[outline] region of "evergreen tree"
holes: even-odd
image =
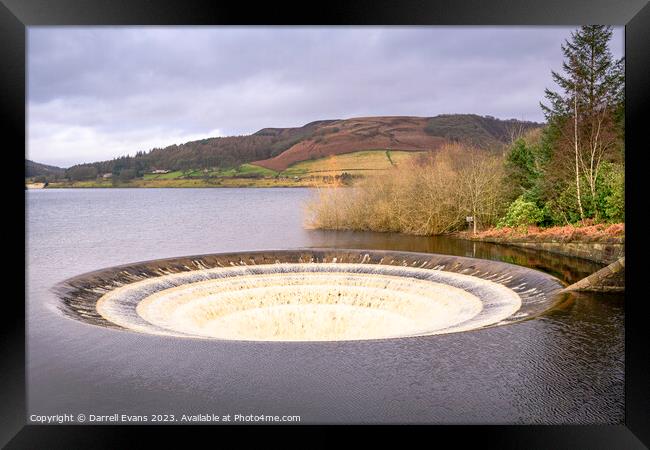
[[[563,67],[564,75],[552,71],[553,79],[561,89],[560,93],[546,88],[545,94],[548,104],[540,104],[550,125],[558,129],[561,135],[554,148],[555,168],[565,168],[571,175],[575,200],[580,219],[593,216],[597,221],[600,217],[596,202],[601,170],[603,163],[620,161],[622,142],[622,110],[624,88],[623,59],[615,61],[609,49],[612,32],[611,26],[589,25],[576,30],[562,47],[564,58]]]
[[[561,47],[565,60],[563,64],[564,76],[552,70],[553,79],[563,91],[562,93],[546,89],[545,96],[549,102],[548,106],[541,103],[542,108],[548,121],[550,122],[570,116],[574,109],[574,100],[577,100],[578,108],[584,115],[589,115],[600,109],[607,108],[616,108],[623,103],[624,83],[623,59],[614,60],[608,45],[612,35],[612,26],[589,25],[582,27],[571,35],[571,39],[566,41]]]

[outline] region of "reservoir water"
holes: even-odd
[[[249,414],[258,415],[300,415],[302,423],[623,423],[624,414],[624,312],[622,295],[578,294],[537,318],[498,327],[449,334],[374,341],[305,342],[253,342],[186,339],[103,328],[72,320],[59,313],[52,286],[70,277],[96,269],[145,260],[206,253],[322,247],[381,249],[450,254],[502,261],[541,270],[571,283],[602,267],[597,263],[534,251],[440,237],[430,238],[377,233],[329,232],[304,229],[303,206],[313,192],[304,188],[272,189],[107,189],[27,190],[27,342],[28,414],[145,415]]]

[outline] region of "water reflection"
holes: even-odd
[[[500,261],[532,268],[548,273],[570,284],[579,280],[602,268],[604,265],[592,261],[528,249],[511,246],[457,239],[444,236],[436,236],[430,237],[405,235],[394,233],[360,232],[348,231],[329,231],[311,230],[308,234],[313,247],[363,248],[438,253]]]

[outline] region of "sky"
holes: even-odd
[[[543,122],[544,118],[539,105],[546,87],[554,88],[550,70],[561,70],[562,58],[561,45],[576,27],[337,27],[29,27],[27,57],[27,157],[38,162],[66,167],[79,163],[102,160],[208,137],[251,134],[264,127],[298,127],[315,120],[385,115],[431,116],[455,113],[468,113]],[[623,27],[615,28],[610,48],[615,58],[623,57]]]

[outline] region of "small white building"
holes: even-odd
[[[106,173],[102,175],[102,178],[107,179],[112,178],[112,173]]]
[[[168,170],[157,169],[150,172],[153,174],[165,174],[171,172]]]

